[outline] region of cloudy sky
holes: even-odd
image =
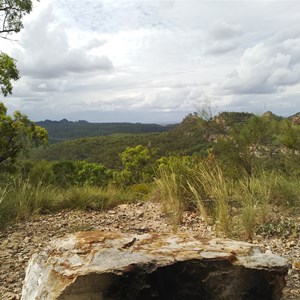
[[[245,111],[260,113],[270,110],[279,115],[292,115],[300,110],[300,1],[237,1],[143,0],[44,0],[36,4],[33,12],[25,18],[23,31],[13,38],[17,41],[0,40],[0,48],[15,58],[22,77],[14,86],[13,95],[3,99],[10,111],[20,110],[34,120],[53,119],[85,120],[99,122],[117,121],[166,123],[179,121],[187,114],[194,111],[208,99],[214,111]]]

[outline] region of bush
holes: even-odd
[[[52,169],[53,167],[53,171],[55,178],[55,183],[60,186],[64,187],[68,186],[75,185],[76,181],[76,167],[75,162],[71,161],[61,161],[53,164]]]
[[[43,161],[39,161],[32,165],[32,166],[29,171],[28,175],[30,182],[30,183],[35,184],[37,185],[42,184],[48,185],[53,183],[54,181],[54,175],[51,163],[41,160]]]
[[[102,186],[107,186],[112,176],[112,172],[103,166],[102,164],[90,163],[82,161],[79,161],[75,164],[76,168],[76,172],[77,174],[76,179],[76,183],[79,185],[86,185],[104,187]]]
[[[125,187],[139,183],[148,182],[152,182],[154,174],[153,164],[153,160],[152,155],[150,151],[146,146],[139,145],[135,147],[127,147],[125,151],[123,151],[120,155],[123,166],[123,170],[114,173],[114,180],[117,185]]]
[[[75,162],[69,161],[63,161],[61,162],[57,162],[53,164],[53,171],[55,179],[56,184],[62,187],[79,186],[87,185],[100,187],[107,186],[109,182],[112,177],[112,172],[106,168],[101,164],[85,162],[86,161],[79,161]]]

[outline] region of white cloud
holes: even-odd
[[[292,42],[289,40],[278,44],[260,43],[246,50],[240,59],[239,64],[229,79],[225,81],[224,88],[228,90],[229,93],[248,94],[255,94],[274,93],[289,85],[300,83],[300,75],[299,54],[295,50],[295,49],[300,41],[300,39]]]
[[[64,76],[70,73],[80,73],[96,71],[110,71],[113,67],[111,61],[105,56],[98,56],[92,55],[84,48],[70,48],[67,34],[62,24],[55,16],[53,12],[53,7],[49,6],[37,16],[37,18],[27,25],[26,30],[21,36],[20,43],[20,47],[12,53],[17,60],[22,75],[27,75],[38,78],[56,78]],[[92,48],[103,44],[103,41],[96,41],[95,39],[87,42],[87,47]]]
[[[10,109],[18,109],[37,119],[66,117],[93,120],[99,115],[116,120],[117,117],[131,121],[153,118],[158,122],[160,118],[169,120],[191,112],[204,91],[218,107],[227,110],[254,110],[266,106],[268,110],[276,109],[277,113],[300,110],[300,105],[295,96],[299,87],[300,67],[300,30],[297,22],[300,17],[300,1],[199,1],[101,0],[44,0],[37,3],[37,7],[28,17],[18,42],[12,43],[0,41],[1,49],[10,49],[8,53],[17,58],[22,77],[15,85],[13,96],[5,100]]]

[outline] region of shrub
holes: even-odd
[[[60,186],[64,187],[68,186],[73,185],[76,183],[76,167],[75,162],[71,161],[61,161],[59,162],[55,162],[52,167],[55,178],[55,183]]]
[[[123,186],[127,186],[143,182],[152,182],[154,174],[153,165],[153,160],[152,155],[150,151],[146,146],[139,145],[135,147],[127,147],[125,151],[123,151],[120,155],[123,166],[123,170],[114,173],[114,179],[117,184]]]
[[[29,171],[28,175],[30,182],[30,183],[35,184],[37,185],[42,184],[48,185],[53,183],[54,181],[54,175],[52,167],[52,165],[48,162],[41,160],[43,161],[39,161],[32,165],[32,166]]]
[[[111,171],[104,167],[102,164],[90,163],[82,161],[79,161],[75,163],[76,169],[76,182],[79,186],[80,185],[103,186],[102,187],[107,185],[112,176],[112,175]]]

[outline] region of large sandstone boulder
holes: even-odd
[[[153,233],[140,235],[95,231],[73,234],[61,239],[54,240],[43,252],[34,255],[29,262],[22,294],[22,300],[47,299],[73,300],[116,299],[161,299],[165,300],[172,299],[190,300],[195,299],[280,299],[285,282],[284,277],[289,269],[285,259],[270,253],[262,253],[258,247],[251,244],[221,239],[206,239],[194,237],[186,234],[157,234]]]

